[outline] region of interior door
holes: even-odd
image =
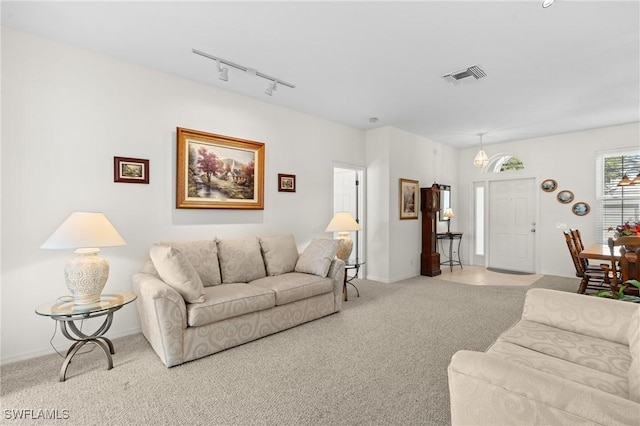
[[[536,216],[535,197],[535,179],[519,179],[515,180],[491,181],[489,187],[489,195],[490,199],[488,212],[489,220],[489,267],[500,269],[523,272],[535,273],[535,220]]]
[[[358,167],[342,166],[334,166],[333,173],[333,207],[334,213],[342,211],[349,211],[361,227],[361,231],[357,232],[351,232],[351,237],[354,242],[354,246],[350,259],[351,262],[360,262],[364,260],[365,246],[365,242],[363,237],[365,224],[364,223],[363,180],[364,176],[364,170]]]

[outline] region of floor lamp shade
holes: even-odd
[[[338,239],[342,239],[342,243],[336,255],[340,259],[347,262],[351,253],[353,246],[353,241],[350,237],[349,232],[354,231],[358,231],[361,229],[358,223],[349,212],[337,212],[334,216],[325,230],[327,232],[338,232]]]
[[[75,212],[70,215],[42,245],[42,249],[75,249],[75,256],[66,263],[65,270],[65,282],[74,299],[74,303],[80,305],[96,303],[100,300],[100,295],[107,281],[109,272],[109,266],[106,260],[99,255],[100,247],[105,247],[125,245],[125,241],[102,213],[84,212]]]

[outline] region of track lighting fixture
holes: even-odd
[[[228,68],[222,68],[220,64],[220,60],[217,60],[217,70],[219,74],[219,79],[223,81],[228,81]]]
[[[277,84],[275,80],[271,83],[270,83],[265,91],[266,94],[270,96],[274,95],[273,94],[273,92],[277,90]]]
[[[283,85],[291,88],[295,88],[294,85],[260,72],[252,68],[243,66],[214,56],[198,50],[196,49],[192,49],[193,54],[194,53],[212,60],[216,61],[220,80],[228,81],[228,68],[223,68],[221,64],[231,67],[255,76],[263,78],[271,82],[265,91],[266,95],[272,96],[273,92],[277,90],[277,85]]]

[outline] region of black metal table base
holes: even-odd
[[[444,256],[448,259],[440,263],[440,265],[447,265],[450,267],[450,271],[453,272],[453,266],[460,266],[462,270],[463,268],[460,257],[460,247],[461,243],[462,233],[448,233],[444,234],[438,234],[436,239],[440,240],[441,247],[442,249],[442,241],[448,238],[449,242],[449,252],[448,256],[445,254]],[[453,248],[454,240],[458,240],[458,246],[456,251],[458,259],[456,261],[453,255]]]

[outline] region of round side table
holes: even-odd
[[[136,299],[136,295],[132,293],[123,294],[102,294],[99,302],[86,305],[77,305],[72,301],[59,301],[38,306],[35,311],[38,315],[47,316],[58,322],[62,334],[68,339],[74,342],[67,351],[65,359],[61,368],[59,378],[60,382],[65,381],[67,369],[71,360],[85,344],[92,343],[99,347],[104,353],[107,359],[108,370],[113,368],[113,360],[111,355],[115,353],[113,343],[104,336],[112,324],[114,312]],[[98,317],[105,317],[103,322],[93,334],[86,334],[76,326],[75,321],[79,321]]]

